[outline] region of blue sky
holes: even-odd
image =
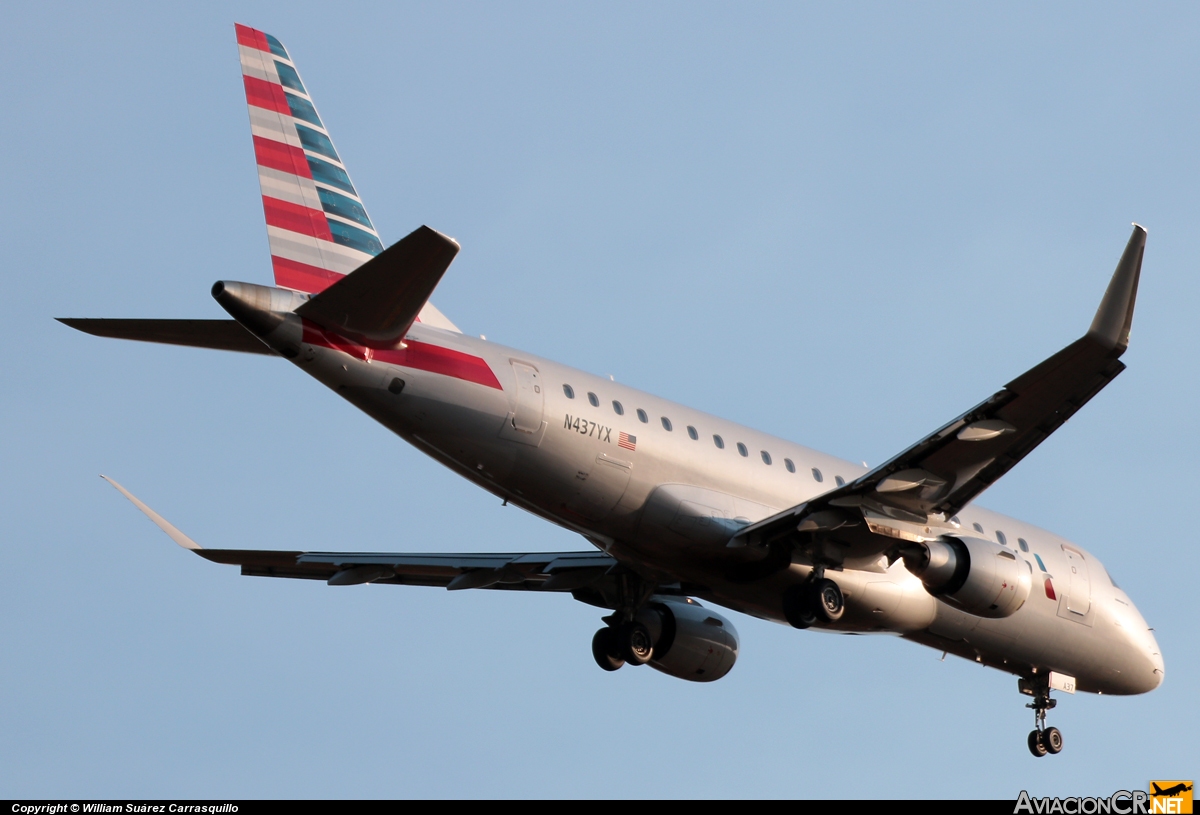
[[[161,4],[27,4],[7,10],[0,32],[0,141],[9,153],[0,227],[5,252],[0,461],[0,552],[7,578],[0,600],[0,790],[12,796],[711,796],[888,797],[1096,795],[1197,774],[1200,684],[1194,527],[1200,359],[1197,110],[1199,10],[1186,4],[811,4],[401,4],[205,3],[185,10]],[[207,292],[214,279],[271,279],[233,31],[235,20],[271,32],[288,46],[386,243],[425,223],[458,239],[464,248],[433,299],[464,330],[595,372],[848,459],[881,462],[1085,331],[1135,219],[1150,231],[1127,371],[980,501],[1075,540],[1097,555],[1154,626],[1168,666],[1164,687],[1142,698],[1067,697],[1051,715],[1067,741],[1061,756],[1034,761],[1023,745],[1032,721],[1012,677],[888,637],[830,637],[736,616],[742,655],[728,678],[702,687],[644,670],[598,671],[588,650],[598,611],[565,598],[249,579],[181,552],[96,475],[113,475],[204,546],[330,550],[493,551],[571,549],[587,544],[464,483],[280,360],[91,339],[53,322],[53,316],[225,317]]]

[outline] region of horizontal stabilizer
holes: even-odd
[[[272,350],[234,320],[150,319],[114,319],[58,318],[59,322],[88,334],[97,336],[258,354],[275,355]]]
[[[341,335],[372,347],[394,347],[402,340],[459,250],[458,243],[426,226],[422,226],[297,308],[297,314]]]

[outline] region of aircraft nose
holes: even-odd
[[[1161,685],[1165,677],[1165,666],[1158,643],[1152,633],[1148,629],[1147,633],[1150,649],[1150,659],[1153,677],[1153,685],[1147,690],[1153,690]]]
[[[1139,630],[1131,631],[1129,646],[1138,657],[1134,660],[1133,674],[1129,679],[1131,683],[1130,692],[1135,693],[1144,693],[1157,689],[1163,682],[1165,675],[1165,665],[1159,646],[1152,630],[1143,624]]]

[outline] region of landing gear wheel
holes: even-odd
[[[606,671],[616,671],[626,663],[619,654],[616,633],[612,628],[606,627],[598,630],[595,634],[592,641],[592,654],[599,667]]]
[[[1031,678],[1021,678],[1018,685],[1021,692],[1033,697],[1033,701],[1025,706],[1035,712],[1035,729],[1028,735],[1028,745],[1031,753],[1036,757],[1059,753],[1063,747],[1062,733],[1055,727],[1045,727],[1046,713],[1057,705],[1057,700],[1051,699],[1048,677],[1037,673]]]
[[[843,615],[845,610],[843,594],[838,586],[833,580],[826,578],[820,578],[814,582],[809,590],[814,614],[820,620],[830,623],[838,621]]]
[[[782,599],[782,603],[784,615],[789,624],[798,629],[806,629],[816,622],[816,617],[813,611],[809,587],[806,583],[792,587],[785,592]]]
[[[636,622],[623,624],[617,631],[617,640],[620,656],[631,665],[643,665],[651,661],[653,654],[653,641],[649,631],[644,624]]]

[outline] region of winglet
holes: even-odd
[[[203,549],[198,544],[155,512],[116,481],[102,474],[100,477],[109,483],[120,492],[174,541],[183,548],[195,551]]]
[[[1090,337],[1122,354],[1128,346],[1129,338],[1147,233],[1143,227],[1135,223],[1133,232],[1118,264],[1088,333]]]

